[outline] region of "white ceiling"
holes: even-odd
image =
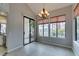
[[[73,4],[71,3],[43,3],[45,4],[41,3],[28,3],[28,5],[37,16],[38,12],[39,14],[40,12],[44,6],[47,11],[51,11],[62,8]]]
[[[0,11],[9,12],[9,4],[7,3],[0,3]]]

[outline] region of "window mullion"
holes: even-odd
[[[56,36],[58,39],[58,23],[56,23]]]
[[[52,24],[52,30],[53,30],[53,22]],[[52,31],[52,35],[53,35],[53,31]]]
[[[75,37],[76,35],[75,39],[77,42],[77,18],[75,18]]]
[[[44,36],[44,23],[43,25],[43,38]]]
[[[50,39],[50,21],[48,24],[48,33]]]

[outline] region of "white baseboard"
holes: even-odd
[[[59,47],[64,47],[72,49],[72,47],[70,46],[63,45],[55,43],[51,43],[45,42],[38,41],[38,42],[47,44],[52,45],[61,46]]]
[[[55,43],[52,44],[55,45],[63,47],[72,49],[72,47],[70,46],[63,45]]]
[[[9,53],[18,49],[24,47],[22,46],[18,46],[18,47],[11,49],[7,51]]]

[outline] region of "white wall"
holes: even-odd
[[[0,3],[0,11],[7,12],[9,12],[9,4],[7,3]]]
[[[19,4],[9,4],[10,7],[9,8],[8,18],[7,23],[7,44],[8,52],[9,52],[16,48],[24,46],[23,45],[23,16],[27,16],[33,18],[34,18],[34,14],[33,13],[30,9],[26,4],[21,4],[17,3]]]

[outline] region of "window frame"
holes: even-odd
[[[77,17],[75,17],[75,41],[77,41]]]
[[[56,36],[57,37],[53,37],[49,36],[52,38],[56,38],[65,39],[66,37],[66,21],[58,21],[56,22],[50,22],[50,24],[56,23]],[[58,25],[57,24],[59,23],[63,23],[61,22],[65,22],[65,37],[63,38],[58,37]],[[50,32],[50,31],[49,30],[49,32]]]
[[[44,25],[42,24],[38,24],[38,36],[41,37],[43,37],[44,36]],[[39,35],[39,25],[43,25],[43,29],[42,27],[43,31],[42,35],[43,34],[42,36]]]
[[[49,37],[49,23],[44,23],[43,26],[43,37]],[[44,24],[48,24],[48,36],[44,36]]]
[[[51,25],[52,23],[52,30],[53,28],[53,23],[55,23],[57,22],[52,22],[48,24]],[[56,38],[57,36],[57,32],[56,33],[56,36],[54,37],[53,35],[52,37],[50,32],[50,36],[50,37]],[[56,32],[57,31],[57,25],[57,24],[56,23]],[[51,32],[51,29],[48,31]],[[51,27],[50,26],[50,28],[51,28]]]
[[[75,19],[75,41],[79,40],[76,38],[78,37],[77,34],[77,25],[78,27],[77,22],[77,17],[79,17],[79,16],[76,16]]]
[[[64,38],[58,37],[58,24],[57,25],[57,38],[61,38],[62,39],[66,38],[66,21],[60,21],[62,22],[57,22],[59,23],[63,23],[64,22],[65,24],[65,37]]]

